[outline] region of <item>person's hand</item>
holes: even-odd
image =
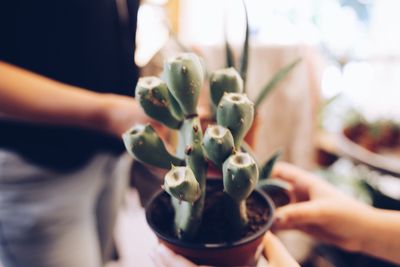
[[[158,122],[150,118],[146,115],[138,102],[134,98],[130,97],[111,94],[106,94],[108,95],[104,95],[104,109],[103,109],[105,120],[104,118],[105,123],[101,126],[103,131],[107,132],[115,136],[120,137],[126,131],[131,127],[136,124],[143,124],[150,123],[161,137],[165,137],[167,132],[167,128],[162,125]]]
[[[282,243],[281,243],[277,237],[270,232],[268,232],[265,236],[263,240],[265,258],[266,257],[268,261],[268,267],[298,267],[300,266],[293,258],[289,253]]]
[[[289,164],[280,162],[276,164],[271,176],[285,180],[293,185],[297,200],[301,202],[288,205],[278,209],[276,213],[276,218],[274,226],[274,230],[289,229],[298,229],[324,242],[336,245],[344,249],[351,251],[361,251],[363,243],[364,237],[368,231],[368,222],[374,215],[374,209],[349,197],[336,189],[320,178],[306,171]]]

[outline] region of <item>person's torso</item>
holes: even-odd
[[[0,25],[1,32],[0,43],[0,59],[23,68],[62,82],[95,91],[128,95],[133,95],[134,86],[138,77],[138,70],[134,63],[134,48],[138,0],[39,0],[35,1],[25,0],[14,0],[0,2]],[[80,164],[92,154],[99,150],[121,151],[122,147],[121,141],[101,134],[81,129],[75,129],[60,127],[31,125],[15,122],[0,120],[0,149],[12,149],[41,164],[58,167],[57,165],[71,166]],[[56,161],[55,157],[61,158]]]

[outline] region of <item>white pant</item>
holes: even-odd
[[[11,152],[0,150],[0,262],[6,267],[98,267],[103,265],[110,255],[112,244],[112,235],[118,209],[127,185],[127,176],[116,177],[117,157],[107,154],[101,154],[94,156],[87,165],[79,170],[69,173],[57,172],[41,168],[30,163],[19,156]]]

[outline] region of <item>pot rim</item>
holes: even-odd
[[[160,239],[164,241],[173,245],[190,249],[223,249],[236,247],[245,245],[255,240],[267,232],[270,228],[274,220],[275,207],[274,203],[270,197],[266,193],[261,190],[256,188],[253,192],[262,196],[265,200],[270,209],[270,215],[269,219],[266,224],[262,227],[256,232],[251,235],[232,242],[214,243],[193,243],[189,241],[180,240],[174,237],[171,237],[159,232],[157,228],[151,220],[150,217],[150,206],[160,195],[165,193],[169,196],[163,189],[159,191],[151,197],[145,208],[145,212],[146,220],[151,229],[156,235]]]

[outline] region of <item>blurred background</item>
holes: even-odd
[[[329,181],[348,193],[372,205],[383,208],[400,210],[400,80],[400,34],[398,33],[400,2],[395,0],[279,0],[244,0],[248,13],[250,42],[248,79],[247,84],[250,97],[254,99],[262,87],[277,71],[297,58],[302,58],[301,62],[278,86],[261,105],[257,114],[259,122],[256,131],[253,147],[258,158],[263,161],[278,149],[283,151],[282,159],[318,173]],[[208,72],[225,66],[225,39],[232,46],[235,58],[239,60],[245,36],[245,15],[242,0],[143,0],[139,11],[136,62],[142,68],[142,75],[159,75],[165,58],[182,51],[193,51],[203,56]],[[393,266],[364,256],[348,253],[315,242],[297,233],[289,233],[281,236],[294,256],[305,266]],[[154,240],[130,244],[127,237],[144,233],[132,229],[135,223],[139,229],[147,229],[142,212],[128,204],[120,220],[117,240],[122,246],[123,259],[142,259],[144,266],[148,259],[135,245],[144,248]],[[134,191],[129,197],[133,199],[139,198]]]

